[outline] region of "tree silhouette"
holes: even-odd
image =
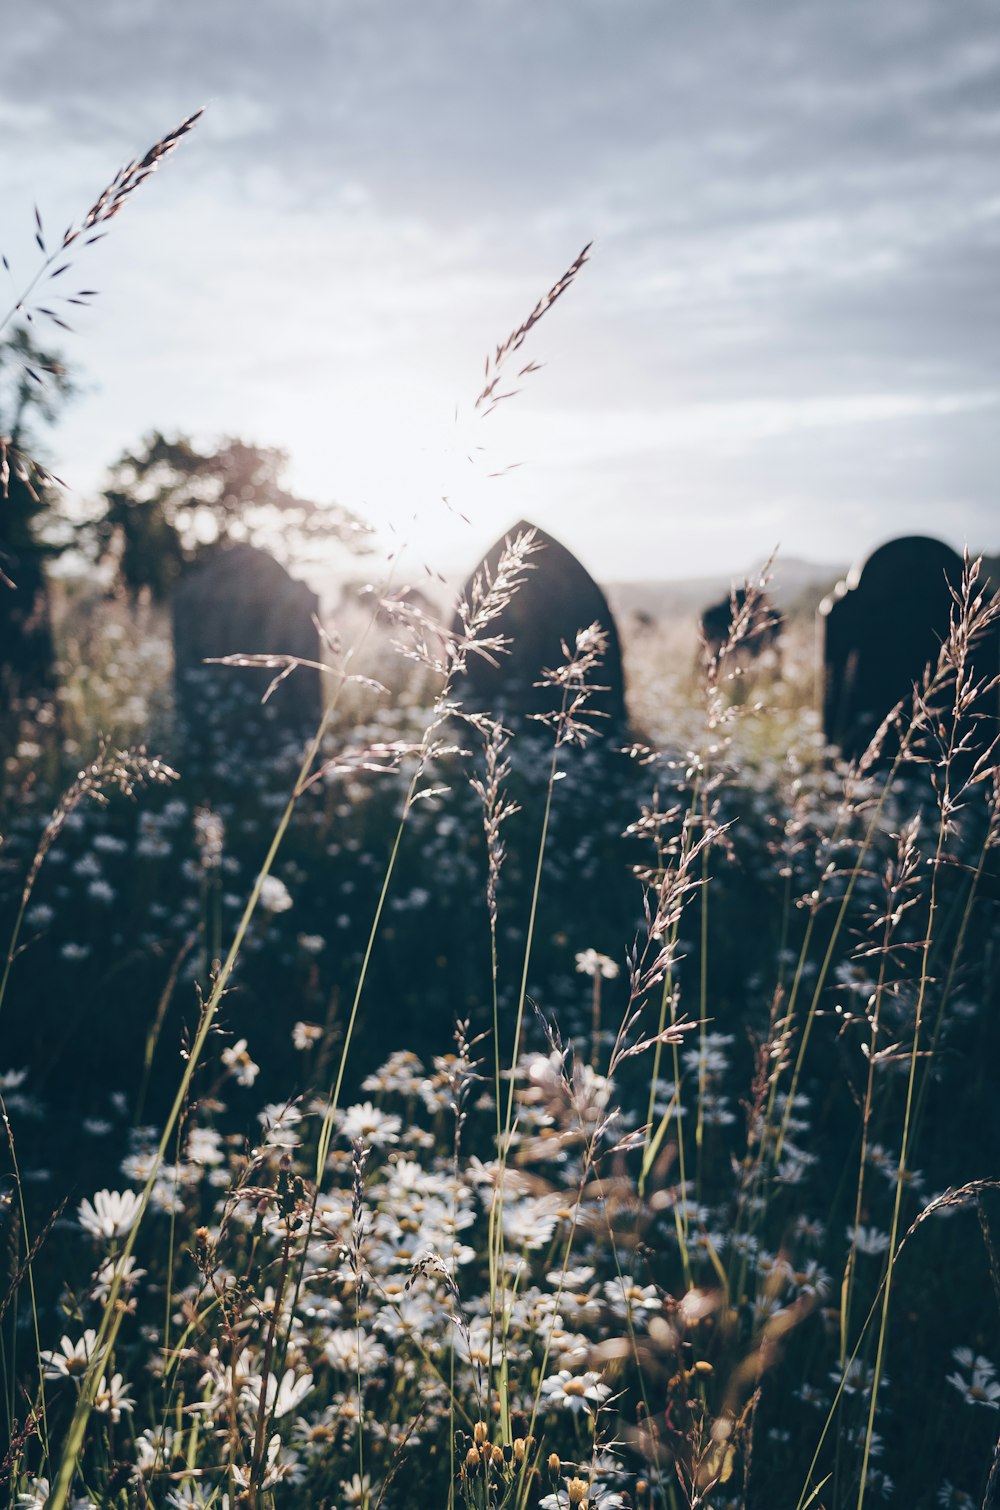
[[[6,705],[51,691],[53,677],[53,648],[44,563],[66,548],[72,536],[58,537],[56,506],[58,493],[54,479],[35,458],[40,428],[53,424],[75,385],[58,355],[39,346],[29,328],[19,325],[0,341],[0,604],[0,695]]]
[[[286,452],[226,437],[215,449],[201,451],[185,436],[168,437],[152,431],[135,452],[124,452],[111,469],[111,486],[103,493],[104,511],[90,526],[99,557],[115,559],[123,585],[133,597],[146,588],[155,599],[164,599],[184,565],[211,550],[238,542],[250,542],[288,560],[301,558],[319,543],[338,542],[356,550],[363,547],[365,531],[354,516],[337,504],[322,505],[289,491],[281,481],[288,460]]]

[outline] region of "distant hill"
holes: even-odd
[[[733,585],[741,585],[746,576],[759,571],[762,563],[758,563],[744,574],[717,574],[663,581],[637,581],[605,584],[605,590],[616,616],[638,613],[657,619],[679,615],[698,616],[708,606],[728,595]],[[779,557],[774,564],[769,593],[776,606],[791,614],[812,614],[822,598],[847,571],[848,566],[808,561],[795,557]]]

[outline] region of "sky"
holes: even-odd
[[[4,77],[0,99],[0,239],[18,290],[34,273],[33,206],[54,230],[80,217],[117,168],[203,104],[203,121],[78,263],[79,281],[101,295],[60,344],[84,386],[46,446],[77,502],[95,494],[111,461],[153,427],[206,440],[227,435],[288,451],[290,483],[311,497],[340,503],[411,540],[411,551],[445,574],[467,571],[496,536],[525,516],[557,536],[604,582],[745,571],[771,551],[845,565],[897,533],[929,533],[974,550],[1000,550],[1000,12],[990,0],[389,0],[4,0]],[[523,356],[543,365],[488,419],[473,413],[486,357],[590,241],[594,249],[573,286],[530,334]]]

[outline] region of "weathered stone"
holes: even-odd
[[[561,696],[556,688],[538,685],[545,670],[557,668],[567,660],[565,645],[572,653],[578,632],[597,622],[608,636],[607,652],[592,679],[601,689],[588,702],[596,732],[605,738],[621,739],[627,724],[621,650],[617,629],[605,595],[573,554],[547,533],[523,521],[490,548],[479,569],[493,577],[506,541],[534,527],[538,551],[532,555],[523,583],[486,633],[503,635],[510,641],[508,652],[497,656],[495,666],[478,654],[470,656],[467,674],[457,692],[466,707],[496,713],[517,726],[527,715],[552,713],[560,708]],[[464,589],[469,596],[475,573]],[[460,622],[456,616],[455,631],[460,632]]]
[[[296,667],[261,707],[262,696],[281,669],[204,665],[205,659],[241,654],[289,655],[313,662],[321,661],[318,630],[313,620],[318,608],[318,597],[265,552],[243,543],[213,553],[183,576],[172,601],[177,711],[189,747],[213,741],[223,757],[229,747],[259,743],[261,732],[277,724],[295,734],[317,725],[321,712],[320,672],[308,666]]]
[[[751,624],[748,631],[734,648],[734,652],[744,657],[756,658],[768,650],[777,648],[784,628],[784,618],[766,595],[762,593],[757,596]],[[701,618],[702,633],[706,648],[713,656],[717,656],[728,639],[733,624],[734,612],[738,615],[746,605],[747,589],[741,586],[731,595],[705,609]]]
[[[819,607],[824,624],[824,730],[828,741],[839,746],[846,758],[858,758],[866,749],[886,715],[901,700],[908,702],[914,685],[920,683],[927,665],[936,662],[941,644],[948,634],[953,601],[950,589],[960,588],[963,568],[961,556],[941,542],[926,536],[899,537],[878,548],[859,571],[856,567]],[[975,646],[972,661],[977,678],[995,674],[998,668],[998,636],[994,631]],[[995,727],[996,693],[981,709]],[[890,738],[885,747],[890,754],[896,746]],[[981,737],[989,737],[984,725]]]

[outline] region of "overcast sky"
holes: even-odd
[[[4,0],[0,240],[20,285],[34,270],[33,203],[55,230],[83,212],[117,167],[203,103],[205,120],[79,264],[82,282],[102,295],[63,347],[87,385],[49,444],[54,463],[80,494],[98,486],[105,465],[152,427],[286,447],[297,487],[384,519],[421,511],[418,545],[444,571],[460,570],[522,514],[554,532],[603,580],[741,571],[771,550],[846,563],[895,533],[927,532],[976,549],[1000,549],[1000,14],[994,0],[273,0]],[[525,351],[546,365],[500,413],[458,429],[459,453],[482,444],[473,467],[438,454],[480,386],[483,359],[590,239],[593,259]],[[468,527],[433,506],[442,491],[473,517]]]

